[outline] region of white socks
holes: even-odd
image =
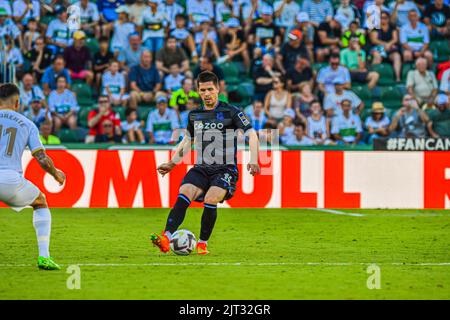
[[[48,257],[50,256],[49,251],[49,246],[51,227],[51,216],[50,212],[48,208],[41,208],[35,210],[33,216],[33,225],[35,229],[38,243],[39,252],[39,256]]]

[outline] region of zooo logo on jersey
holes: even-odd
[[[223,129],[224,126],[223,123],[207,122],[195,121],[194,124],[194,129],[197,130],[201,130],[218,129]]]

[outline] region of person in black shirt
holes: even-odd
[[[95,80],[97,88],[99,88],[101,79],[103,73],[109,66],[110,61],[114,59],[114,54],[109,51],[109,40],[105,37],[101,37],[99,40],[99,51],[94,54],[93,65],[94,72],[95,76]]]
[[[301,30],[293,29],[288,35],[288,42],[283,45],[280,52],[276,57],[277,67],[285,74],[287,70],[295,64],[298,57],[301,57],[309,61],[310,59],[309,54],[307,48],[304,43],[302,38],[303,36]]]
[[[333,18],[327,22],[321,23],[316,31],[314,39],[314,47],[316,51],[317,62],[322,62],[326,61],[331,52],[339,48],[339,45],[341,37],[341,32],[342,28],[339,22]]]
[[[46,46],[44,37],[40,37],[36,39],[35,47],[24,56],[29,59],[31,63],[32,67],[32,71],[35,78],[38,83],[40,82],[45,69],[51,65],[53,57],[53,53],[51,49]]]
[[[424,22],[428,27],[430,31],[430,35],[434,38],[444,38],[450,36],[450,10],[449,6],[444,4],[442,0],[435,0],[434,3],[428,4],[425,10],[424,17]]]
[[[273,80],[276,78],[281,76],[281,71],[274,67],[274,61],[273,56],[267,53],[263,56],[262,60],[262,64],[255,68],[253,75],[255,86],[254,100],[264,101],[266,94],[272,89],[273,85]]]
[[[250,30],[248,38],[248,43],[252,45],[255,50],[261,50],[262,55],[269,53],[273,54],[278,51],[281,43],[281,33],[279,27],[274,24],[272,14],[273,16],[273,9],[268,6],[264,6],[261,12],[262,21],[254,23]]]
[[[247,42],[246,42],[243,30],[240,27],[240,23],[238,19],[234,18],[230,18],[226,23],[225,21],[226,30],[223,38],[224,40],[225,53],[228,57],[228,60],[232,60],[236,56],[241,55],[245,66],[246,66],[247,70],[250,66],[250,60],[247,48]]]
[[[250,163],[246,166],[251,175],[257,175],[260,171],[258,163],[258,152],[259,144],[258,137],[247,116],[238,108],[218,100],[219,90],[219,80],[213,72],[205,71],[200,74],[197,79],[198,90],[204,105],[189,112],[188,119],[187,131],[183,139],[176,148],[175,154],[169,162],[161,164],[157,169],[162,176],[170,172],[183,158],[190,151],[193,144],[197,152],[197,163],[187,173],[181,183],[177,200],[168,217],[165,229],[162,235],[154,233],[150,237],[154,245],[158,247],[161,252],[168,252],[170,248],[170,237],[176,231],[183,221],[187,210],[192,200],[204,202],[204,209],[201,221],[201,230],[197,250],[198,254],[208,254],[207,243],[213,230],[217,216],[217,204],[232,197],[236,188],[239,173],[237,167],[237,139],[236,130],[241,130],[248,136],[250,149]]]
[[[312,88],[313,82],[313,72],[309,64],[309,61],[299,56],[293,66],[288,69],[286,74],[287,84],[287,88],[290,92],[295,93],[300,93],[300,84],[303,82],[308,82]]]

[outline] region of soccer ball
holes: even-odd
[[[196,243],[196,239],[194,234],[188,230],[178,230],[171,235],[170,246],[171,249],[175,254],[180,255],[188,255],[195,249]]]

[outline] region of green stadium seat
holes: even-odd
[[[387,86],[395,84],[394,71],[394,70],[391,64],[387,63],[384,63],[380,64],[372,65],[371,70],[379,73],[380,77],[379,82],[378,80],[378,85],[383,86]]]
[[[317,72],[322,68],[328,65],[328,63],[314,63],[310,66],[312,67],[313,71],[317,71]]]
[[[58,135],[61,141],[62,142],[66,142],[70,143],[75,142],[82,142],[84,138],[81,130],[73,130],[64,128],[59,131]]]
[[[154,108],[138,108],[138,116],[139,120],[147,121],[148,115],[150,112],[154,110]]]
[[[77,97],[78,104],[81,106],[92,106],[95,102],[92,97],[92,89],[90,86],[83,82],[84,83],[75,83],[72,85],[72,89],[76,95]]]
[[[99,43],[97,39],[93,37],[91,38],[87,38],[85,44],[88,48],[91,54],[91,56],[94,56],[99,50]]]
[[[121,120],[125,120],[126,116],[125,117],[125,112],[126,108],[122,107],[113,107],[113,111],[119,114]]]
[[[394,109],[399,109],[402,103],[403,93],[398,87],[394,86],[390,86],[388,87],[382,87],[381,90],[381,102],[384,104],[385,108]]]
[[[226,84],[238,84],[241,80],[239,76],[240,71],[239,68],[236,63],[232,62],[226,62],[219,65],[222,69],[223,70]]]
[[[415,65],[412,63],[404,63],[402,67],[402,82],[406,82],[408,72],[415,69]]]
[[[78,124],[79,126],[84,128],[88,128],[88,116],[90,111],[94,109],[95,108],[85,107],[81,107],[78,113]]]
[[[431,41],[430,45],[430,49],[434,56],[435,61],[439,62],[443,62],[448,60],[450,56],[450,54],[449,41],[445,40],[439,40],[437,41]]]

